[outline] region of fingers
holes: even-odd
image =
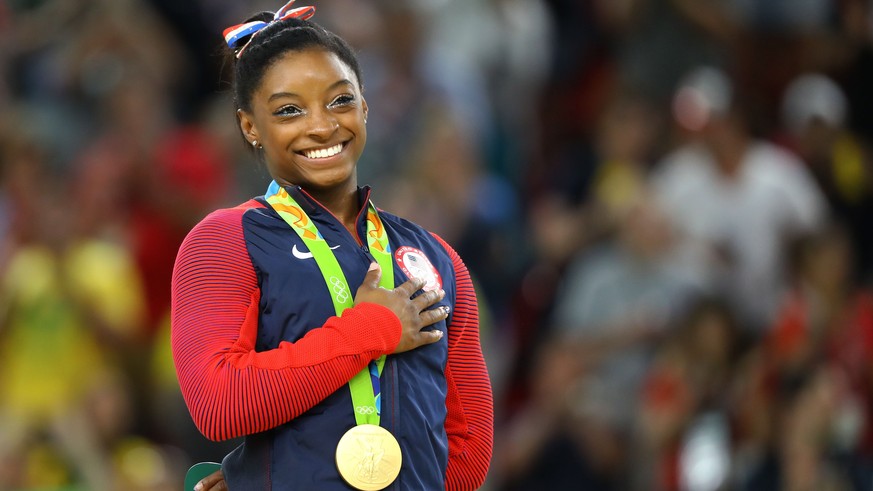
[[[417,278],[410,278],[409,280],[397,287],[394,291],[400,294],[405,298],[410,298],[413,294],[424,286],[425,282],[423,279]]]
[[[434,343],[440,340],[443,336],[443,331],[436,329],[438,330],[426,331],[419,331],[417,338],[417,346],[420,346]],[[434,309],[437,310],[442,310],[440,309]]]
[[[444,298],[445,294],[445,290],[439,289],[441,290],[434,290],[425,292],[421,295],[412,300],[414,305],[419,311],[422,311],[433,305]]]
[[[381,277],[381,268],[377,262],[371,262],[367,272],[364,278],[363,283],[373,288],[378,288]]]
[[[219,470],[202,479],[195,487],[195,491],[226,491],[227,489],[222,472]]]
[[[422,326],[428,326],[434,324],[443,320],[447,318],[450,310],[448,306],[440,306],[440,307],[423,311],[420,315],[420,318]]]
[[[215,484],[210,487],[206,487],[198,489],[195,489],[195,491],[228,491],[227,484],[226,486],[226,481],[222,480]]]

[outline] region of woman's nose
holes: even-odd
[[[335,133],[339,127],[338,119],[328,110],[317,110],[310,113],[309,125],[307,130],[309,136],[320,139],[327,139]]]

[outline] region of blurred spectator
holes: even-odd
[[[735,425],[736,461],[735,472],[737,489],[753,491],[775,489],[799,490],[826,489],[868,489],[871,481],[870,432],[871,363],[868,355],[873,337],[873,305],[870,294],[853,286],[850,273],[852,266],[851,249],[845,232],[839,226],[830,226],[799,241],[795,250],[793,290],[784,300],[774,328],[763,344],[757,345],[744,362],[735,379]]]
[[[482,128],[474,130],[482,137],[482,150],[487,156],[488,171],[519,185],[520,174],[534,156],[535,149],[540,145],[541,129],[536,118],[540,108],[540,95],[545,85],[550,67],[549,55],[554,47],[553,19],[543,0],[469,0],[448,2],[448,6],[434,7],[430,20],[430,45],[427,52],[441,62],[450,77],[462,83],[475,73],[480,77],[487,103],[493,113],[490,122],[473,104],[468,104],[461,121],[474,121]]]
[[[868,292],[854,287],[851,278],[853,260],[849,238],[840,227],[829,227],[799,243],[796,263],[797,279],[791,296],[787,298],[765,347],[768,367],[782,392],[789,394],[781,420],[784,426],[779,443],[780,459],[784,463],[782,478],[786,489],[820,489],[836,473],[862,487],[873,478],[873,348],[873,296]]]
[[[840,62],[834,73],[845,89],[849,107],[853,108],[849,117],[848,127],[855,132],[869,145],[873,142],[873,100],[870,96],[870,88],[873,84],[873,4],[868,0],[844,0],[837,3],[839,10],[839,20],[845,40],[845,52],[835,59]]]
[[[189,457],[176,448],[159,444],[136,434],[133,430],[135,412],[132,406],[134,402],[130,382],[118,373],[108,373],[97,380],[89,390],[84,404],[85,426],[95,436],[96,444],[102,457],[110,464],[112,471],[112,489],[118,489],[142,491],[157,490],[166,491],[177,490],[187,468],[190,464]]]
[[[227,164],[214,137],[197,126],[180,127],[175,125],[169,115],[169,103],[158,88],[140,80],[123,80],[109,95],[100,134],[77,160],[77,199],[83,211],[83,229],[104,233],[117,233],[118,226],[129,240],[144,282],[148,309],[146,325],[149,333],[153,334],[169,308],[170,277],[176,252],[191,226],[218,202],[223,202],[228,186]]]
[[[673,104],[676,120],[688,133],[689,140],[662,160],[653,179],[656,195],[664,203],[666,212],[675,221],[684,242],[703,246],[709,253],[698,264],[690,264],[711,288],[725,291],[740,315],[740,322],[761,333],[772,320],[784,283],[783,253],[790,240],[819,226],[828,212],[821,192],[802,163],[785,151],[768,142],[751,137],[740,110],[738,96],[726,75],[717,69],[706,67],[693,71],[678,88]]]
[[[8,57],[4,82],[8,84],[11,95],[28,106],[31,120],[38,123],[38,128],[51,152],[53,167],[71,165],[69,156],[78,152],[95,129],[94,107],[100,105],[104,96],[122,80],[132,78],[146,79],[165,92],[174,90],[175,84],[184,73],[184,64],[171,34],[149,8],[139,0],[101,0],[89,2],[78,0],[45,0],[34,2],[12,2],[10,30],[3,34],[10,38],[0,57]]]
[[[732,403],[729,389],[740,350],[741,334],[729,306],[717,299],[700,299],[689,311],[678,327],[660,346],[653,364],[645,378],[636,412],[638,425],[632,464],[632,489],[659,491],[676,490],[713,491],[728,488],[732,464],[732,449],[729,420]]]
[[[579,480],[589,485],[623,489],[628,443],[633,430],[634,408],[641,381],[647,369],[654,344],[691,296],[693,290],[676,273],[671,252],[671,227],[655,202],[644,193],[624,218],[617,238],[594,250],[581,253],[569,270],[559,293],[554,322],[557,329],[538,357],[538,364],[532,378],[533,391],[529,405],[513,422],[498,469],[505,474],[507,489],[526,489],[533,483],[564,483]],[[575,449],[562,469],[549,464],[545,456],[559,441]]]
[[[618,36],[613,26],[611,5],[625,2],[581,2],[573,0],[548,0],[548,4],[552,12],[554,31],[548,83],[542,92],[540,105],[539,142],[525,169],[519,175],[527,199],[533,201],[548,197],[542,196],[555,190],[551,187],[570,169],[576,168],[580,161],[580,147],[591,140],[596,122],[611,94],[615,92],[616,73],[613,49]]]
[[[775,30],[785,30],[789,29],[804,30],[824,29],[833,17],[834,4],[829,0],[772,0],[766,3],[757,2],[753,0],[730,0],[736,10],[743,19],[745,23],[757,28],[769,28]]]
[[[121,363],[139,338],[143,306],[138,276],[131,257],[116,244],[91,237],[73,235],[75,209],[70,209],[58,182],[30,182],[28,198],[37,202],[39,219],[27,224],[32,230],[13,253],[3,275],[0,291],[0,354],[0,400],[2,407],[3,460],[20,453],[28,461],[31,445],[48,444],[44,448],[66,464],[59,464],[58,472],[69,474],[68,481],[42,484],[74,484],[73,476],[80,475],[91,490],[113,490],[111,466],[100,452],[90,428],[92,421],[83,419],[83,406],[88,390],[100,374]],[[4,486],[29,488],[40,484],[40,469],[34,469],[32,473],[12,477]],[[38,462],[23,462],[21,470],[42,465]]]
[[[573,256],[601,241],[610,239],[640,201],[640,195],[644,193],[657,124],[649,104],[644,99],[629,93],[619,92],[611,99],[600,116],[593,140],[568,143],[565,147],[574,159],[548,179],[551,191],[528,199],[527,218],[529,232],[525,234],[533,253],[520,284],[514,294],[511,313],[515,351],[507,409],[511,412],[527,393],[527,366],[542,342],[551,335],[547,321],[555,304],[557,288]]]
[[[794,80],[787,88],[784,96],[782,109],[784,126],[788,132],[789,144],[807,164],[829,203],[835,217],[847,226],[855,253],[857,267],[854,271],[854,281],[859,282],[873,280],[873,213],[873,166],[869,146],[847,127],[849,107],[844,93],[834,81],[821,74],[805,74]]]
[[[45,151],[27,132],[27,125],[22,122],[26,109],[10,107],[0,121],[0,227],[4,233],[0,237],[0,266],[5,266],[18,245],[22,242],[33,239],[34,230],[31,224],[35,222],[38,212],[38,203],[30,196],[32,187],[38,183],[45,171],[45,163],[48,158]]]
[[[590,140],[582,140],[567,145],[567,149],[573,154],[573,158],[548,178],[550,191],[571,208],[575,208],[581,222],[578,227],[567,230],[574,235],[574,242],[568,245],[570,252],[586,244],[613,233],[616,227],[638,200],[645,187],[658,133],[658,120],[648,100],[630,92],[619,91],[610,98],[600,114]],[[561,241],[551,241],[543,247],[557,245]]]
[[[608,2],[622,23],[625,34],[617,57],[620,63],[622,80],[625,85],[652,98],[660,109],[666,109],[675,88],[683,76],[696,66],[705,65],[723,65],[729,61],[731,43],[738,39],[741,25],[732,4],[734,0],[625,0],[618,2]]]

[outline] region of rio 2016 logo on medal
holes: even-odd
[[[366,491],[376,491],[384,489],[392,483],[398,475],[402,464],[401,450],[397,441],[392,434],[380,426],[370,424],[356,425],[346,432],[337,444],[336,455],[336,463],[340,474],[347,483],[356,489]]]
[[[402,246],[395,251],[395,259],[405,274],[410,278],[420,278],[425,280],[424,291],[431,291],[442,288],[442,280],[440,274],[427,257],[421,250],[407,246]]]

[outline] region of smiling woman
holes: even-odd
[[[355,72],[335,54],[321,47],[310,47],[303,50],[286,52],[266,69],[259,87],[254,91],[248,110],[241,107],[238,111],[242,132],[248,141],[257,141],[261,145],[269,172],[281,186],[297,184],[313,193],[325,205],[329,200],[353,197],[357,188],[355,167],[366,142],[366,121],[367,107]],[[351,228],[355,216],[351,216],[343,223]]]
[[[201,480],[197,489],[345,490],[350,489],[474,489],[482,484],[490,463],[493,432],[492,395],[479,343],[477,302],[470,275],[456,252],[438,236],[374,206],[368,187],[359,187],[356,166],[366,144],[367,109],[358,61],[345,41],[308,20],[314,7],[291,8],[290,2],[276,13],[263,13],[224,31],[235,61],[234,95],[242,137],[259,153],[273,179],[265,194],[233,208],[214,211],[191,231],[179,251],[173,278],[172,335],[173,353],[181,388],[192,417],[203,434],[215,440],[246,436],[243,444],[223,459],[221,470]]]

